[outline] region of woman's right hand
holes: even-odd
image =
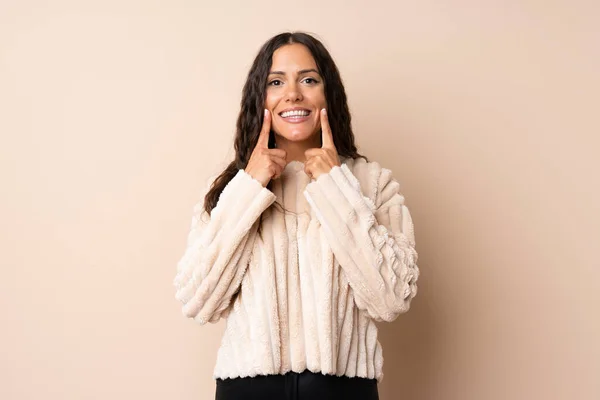
[[[271,179],[277,179],[281,174],[287,163],[286,158],[287,154],[285,150],[281,149],[268,149],[268,142],[271,125],[271,115],[269,111],[265,109],[262,128],[256,145],[253,151],[244,172],[249,174],[266,188]]]

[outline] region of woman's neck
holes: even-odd
[[[316,134],[305,140],[301,141],[292,141],[278,135],[275,135],[276,144],[276,148],[285,150],[287,155],[286,159],[287,162],[294,161],[299,161],[303,163],[306,161],[305,152],[308,149],[321,147],[321,140],[320,135]]]

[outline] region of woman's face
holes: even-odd
[[[326,107],[323,81],[317,70],[316,63],[307,47],[301,44],[294,43],[280,47],[273,54],[271,67],[267,82],[265,107],[272,113],[272,130],[279,135],[291,141],[301,141],[309,138],[320,130],[320,110]]]

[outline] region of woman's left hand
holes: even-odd
[[[322,174],[327,173],[335,166],[341,166],[336,147],[335,147],[332,134],[328,120],[327,114],[325,109],[321,109],[320,115],[322,136],[322,144],[321,148],[314,148],[306,150],[305,153],[306,160],[304,168],[305,173],[315,180]]]

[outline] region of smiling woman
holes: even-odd
[[[282,33],[272,38],[263,45],[252,65],[243,92],[234,145],[237,157],[220,175],[209,178],[200,201],[195,206],[186,249],[177,266],[176,298],[183,303],[183,314],[201,324],[226,318],[226,327],[213,375],[217,382],[216,399],[324,399],[369,400],[378,399],[378,384],[383,378],[383,358],[375,322],[392,321],[408,310],[417,290],[418,269],[412,218],[391,171],[359,154],[356,149],[344,87],[335,63],[321,42],[306,33]]]
[[[276,143],[278,148],[286,150],[290,160],[304,161],[304,154],[301,150],[320,146],[318,132],[320,128],[320,110],[326,107],[323,79],[317,69],[316,63],[307,47],[301,44],[292,44],[279,48],[274,52],[271,70],[269,75],[265,106],[273,114],[272,128],[276,135]],[[303,147],[297,146],[300,141]]]

